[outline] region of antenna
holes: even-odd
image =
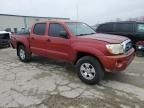
[[[78,22],[79,18],[79,7],[77,3],[76,10],[77,17],[76,19]]]
[[[76,6],[76,20],[78,23],[79,18],[78,11],[79,6],[78,8],[78,3]],[[76,35],[78,33],[77,24],[76,22]]]

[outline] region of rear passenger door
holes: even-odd
[[[33,53],[44,56],[46,55],[46,50],[45,52],[46,46],[46,41],[48,37],[47,38],[46,31],[46,23],[38,23],[34,25],[33,30],[31,33],[30,38],[30,48],[32,52]]]

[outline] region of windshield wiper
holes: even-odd
[[[88,35],[97,34],[95,33],[91,33]]]
[[[91,33],[87,34],[79,34],[75,36],[81,36],[88,35],[97,34],[95,33]]]
[[[90,34],[79,34],[75,36],[81,36],[88,35]]]

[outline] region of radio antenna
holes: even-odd
[[[76,21],[78,22],[79,18],[78,11],[78,3],[76,6]],[[77,24],[78,24],[77,22],[76,24],[76,34],[78,34]]]
[[[77,16],[76,20],[78,21],[79,19],[79,6],[77,4],[76,8],[76,12]]]

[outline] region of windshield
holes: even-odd
[[[91,27],[84,23],[78,22],[67,22],[67,25],[68,27],[74,35],[78,36],[82,36],[86,35],[95,34],[96,33]]]
[[[144,32],[144,24],[138,24],[137,27],[137,32]]]

